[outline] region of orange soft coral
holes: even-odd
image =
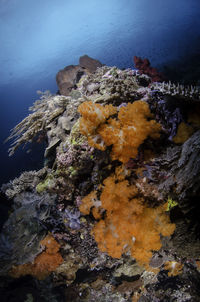
[[[21,276],[27,275],[31,275],[35,277],[40,280],[43,280],[63,262],[63,258],[62,257],[58,251],[59,251],[60,246],[56,241],[51,235],[47,235],[40,243],[42,246],[46,247],[45,251],[40,254],[35,258],[34,263],[29,263],[13,267],[11,271],[10,270],[10,275],[15,278],[19,278]]]
[[[175,228],[175,225],[170,223],[169,218],[165,212],[165,205],[162,205],[157,208],[149,208],[144,204],[144,200],[138,196],[138,189],[133,185],[129,185],[129,183],[120,173],[120,179],[118,179],[119,171],[122,172],[118,167],[117,173],[112,175],[104,180],[104,187],[100,197],[101,206],[106,212],[105,218],[96,223],[93,229],[94,236],[100,250],[107,253],[113,257],[118,258],[125,252],[129,251],[136,260],[147,267],[152,254],[152,250],[158,250],[161,248],[160,233],[164,236],[168,236],[172,234]],[[87,201],[86,197],[83,201]],[[88,197],[93,195],[92,193]]]
[[[100,104],[96,104],[91,101],[87,101],[83,103],[78,107],[78,111],[81,115],[80,121],[79,125],[81,134],[87,136],[89,143],[92,147],[95,147],[102,150],[105,150],[105,145],[99,136],[97,135],[96,130],[100,124],[106,123],[106,119],[117,112],[117,109],[111,105],[108,105],[104,106]]]
[[[89,144],[94,147],[101,150],[105,150],[106,146],[112,145],[112,149],[111,156],[113,161],[117,159],[124,163],[128,161],[131,157],[134,158],[137,156],[138,148],[144,141],[149,136],[153,138],[158,138],[161,127],[155,120],[149,120],[152,116],[148,104],[144,101],[136,101],[133,103],[128,103],[127,106],[120,108],[117,119],[109,117],[118,111],[117,109],[111,105],[104,106],[90,102],[82,103],[79,107],[79,111],[82,115],[80,122],[80,130],[82,134],[87,136]]]
[[[165,261],[164,268],[166,270],[168,270],[168,276],[176,276],[182,273],[183,269],[183,264],[179,262],[175,261],[167,261],[166,263]]]

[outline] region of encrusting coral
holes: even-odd
[[[48,235],[39,243],[46,248],[45,251],[44,251],[35,258],[34,263],[27,263],[22,265],[16,266],[15,266],[11,269],[10,274],[13,277],[17,278],[21,276],[27,275],[31,275],[35,277],[40,280],[44,279],[52,272],[62,263],[63,263],[63,259],[59,252],[60,245],[56,242],[56,240],[50,235]]]
[[[94,236],[99,248],[102,252],[106,252],[111,256],[115,258],[120,258],[122,254],[128,252],[141,264],[148,267],[149,261],[152,256],[152,251],[161,249],[160,233],[164,236],[169,236],[174,232],[175,226],[174,224],[170,223],[169,217],[166,213],[166,204],[160,206],[156,208],[150,208],[145,204],[144,199],[138,196],[138,190],[135,185],[130,185],[123,175],[122,171],[124,167],[120,167],[116,169],[115,173],[104,180],[103,187],[99,202],[97,198],[97,192],[93,191],[87,197],[83,198],[82,203],[79,209],[84,214],[89,214],[91,208],[93,213],[95,208],[99,215],[94,218],[101,218],[94,227],[92,232]],[[104,219],[101,214],[102,210],[105,212]]]
[[[89,145],[96,148],[104,151],[107,146],[112,146],[111,157],[113,161],[117,159],[123,163],[127,162],[131,158],[135,158],[138,152],[138,148],[148,136],[155,138],[159,138],[159,132],[161,129],[161,125],[154,120],[150,119],[153,117],[150,111],[148,104],[144,101],[135,101],[133,104],[129,103],[125,106],[122,106],[119,110],[117,118],[118,119],[109,117],[117,112],[117,108],[110,105],[103,106],[99,104],[96,104],[90,101],[86,101],[80,105],[78,109],[82,116],[80,120],[80,131],[83,135],[87,136]]]

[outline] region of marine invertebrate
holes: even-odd
[[[176,276],[182,273],[183,265],[182,263],[175,261],[167,261],[166,263],[165,261],[164,268],[164,269],[168,271],[168,276]]]
[[[149,135],[152,138],[158,138],[161,127],[156,121],[151,119],[153,116],[150,111],[147,103],[143,101],[136,101],[133,103],[128,103],[127,106],[122,106],[119,110],[117,119],[109,117],[117,112],[117,109],[111,105],[103,106],[95,103],[91,102],[85,102],[80,105],[78,109],[82,116],[80,120],[80,130],[82,134],[87,136],[89,145],[101,150],[105,150],[107,146],[112,146],[111,157],[113,161],[117,159],[124,163],[128,161],[131,157],[134,158],[137,156],[138,148]]]
[[[41,246],[45,247],[45,251],[44,251],[36,257],[33,264],[31,263],[27,263],[22,265],[16,266],[15,266],[11,269],[10,274],[13,277],[17,278],[21,276],[27,275],[31,275],[35,277],[40,280],[44,279],[60,265],[63,261],[63,259],[59,252],[60,245],[56,242],[56,241],[51,235],[47,235],[40,243]]]
[[[63,216],[65,224],[69,225],[70,228],[75,229],[80,229],[80,213],[79,211],[75,209],[71,210],[67,208],[66,207],[64,214],[64,218]]]
[[[87,214],[91,208],[94,208],[105,211],[104,219],[100,214],[97,218],[101,218],[95,225],[92,232],[97,242],[99,248],[102,252],[106,252],[111,256],[115,258],[120,258],[122,254],[128,252],[141,264],[147,267],[152,254],[152,250],[159,250],[161,247],[160,234],[167,236],[171,235],[174,231],[175,225],[170,223],[169,216],[165,213],[166,209],[166,205],[161,205],[156,208],[150,208],[145,204],[144,199],[138,196],[138,191],[135,185],[130,185],[121,172],[123,171],[118,168],[115,173],[104,180],[103,187],[98,204],[96,198],[96,192],[92,192],[82,200],[82,205],[80,206],[80,210],[83,214]]]
[[[164,95],[168,95],[173,96],[184,99],[186,99],[191,100],[189,99],[199,100],[200,98],[200,90],[198,86],[188,86],[172,83],[170,81],[168,82],[164,82],[160,83],[156,82],[151,84],[150,87],[152,90],[156,90]]]
[[[39,92],[41,95],[40,99],[34,102],[33,106],[29,107],[30,114],[26,117],[17,125],[13,128],[10,135],[5,141],[12,140],[14,141],[8,151],[10,156],[14,154],[18,147],[25,144],[32,142],[35,138],[37,142],[38,137],[42,132],[42,136],[48,140],[48,146],[45,151],[45,158],[52,152],[52,149],[59,145],[61,141],[65,140],[67,134],[74,124],[73,120],[77,114],[77,107],[80,103],[80,101],[74,100],[73,105],[69,103],[71,102],[71,97],[62,96],[56,95],[51,95],[48,91],[43,93]]]
[[[143,59],[139,58],[141,57],[134,56],[134,62],[135,66],[139,71],[140,74],[145,74],[149,76],[152,80],[154,82],[160,82],[164,81],[165,78],[164,75],[155,68],[153,67],[151,67],[150,62],[147,58]]]
[[[51,207],[55,204],[55,200],[56,196],[52,194],[39,194],[25,191],[15,196],[13,205],[14,211],[10,215],[8,219],[3,226],[1,231],[0,242],[0,248],[3,252],[0,256],[0,274],[7,272],[13,265],[17,265],[32,262],[35,258],[41,251],[41,247],[39,246],[39,242],[43,239],[46,233],[46,229],[45,224],[50,215]]]
[[[6,196],[8,199],[12,199],[19,194],[25,191],[31,192],[35,190],[35,188],[42,178],[44,178],[44,177],[46,173],[47,172],[45,168],[42,169],[38,171],[27,171],[23,172],[20,176],[12,180],[7,183],[2,185],[0,189]]]
[[[93,99],[95,99],[99,102],[102,102],[107,104],[114,101],[114,102],[119,103],[119,100],[126,102],[130,101],[134,99],[138,99],[139,94],[137,91],[140,86],[140,82],[144,82],[146,86],[149,84],[150,80],[147,76],[141,75],[135,70],[130,69],[121,70],[116,67],[103,66],[103,67],[97,69],[94,74],[86,75],[82,77],[77,85],[81,93]]]
[[[8,151],[9,152],[9,156],[13,155],[16,150],[20,145],[25,144],[32,141],[36,136],[46,129],[49,124],[56,119],[64,112],[66,105],[66,98],[59,96],[52,96],[48,91],[44,93],[38,92],[42,94],[40,100],[37,100],[28,110],[33,112],[25,118],[17,125],[12,130],[11,134],[6,140],[6,141],[14,139],[14,141]]]
[[[91,101],[86,101],[79,106],[78,109],[79,113],[83,116],[80,119],[80,124],[79,126],[82,134],[87,136],[91,135],[95,133],[98,126],[101,124],[106,122],[106,119],[117,112],[117,110],[114,106],[110,105],[107,105],[103,106],[100,104],[96,104]]]

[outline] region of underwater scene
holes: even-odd
[[[165,1],[155,0],[57,0],[29,1],[0,0],[0,37],[1,41],[0,62],[0,93],[1,107],[0,158],[1,162],[0,183],[0,302],[192,302],[200,302],[200,73],[200,0]]]

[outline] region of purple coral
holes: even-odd
[[[73,210],[65,209],[64,218],[66,218],[68,223],[69,227],[73,229],[80,229],[80,219],[79,221],[80,215],[80,211],[76,209]]]

